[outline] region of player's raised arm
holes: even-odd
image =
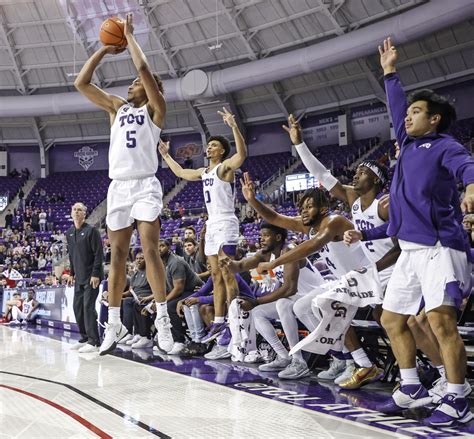
[[[166,103],[159,85],[156,80],[148,64],[146,57],[134,37],[133,32],[133,14],[127,14],[124,30],[124,33],[133,62],[136,68],[148,99],[147,106],[152,113],[151,115],[155,124],[161,128],[163,127],[166,111]]]
[[[257,269],[258,273],[261,273],[277,267],[283,265],[296,262],[311,255],[319,250],[327,244],[335,239],[335,238],[340,232],[340,225],[338,224],[339,220],[335,219],[330,222],[312,238],[302,243],[270,262],[260,263]]]
[[[165,142],[160,139],[158,149],[164,159],[170,168],[177,177],[182,178],[186,180],[192,181],[196,181],[201,179],[202,172],[204,171],[204,168],[194,169],[185,169],[178,163],[173,159],[169,153],[170,146],[169,142]]]
[[[236,146],[236,153],[227,159],[223,163],[223,172],[225,173],[237,170],[242,165],[248,154],[246,144],[244,139],[241,133],[235,120],[235,116],[231,113],[225,108],[223,108],[224,112],[218,111],[218,112],[223,118],[224,123],[228,125],[232,130]]]
[[[254,184],[247,172],[246,172],[241,180],[243,196],[248,202],[262,217],[265,221],[269,223],[285,229],[306,233],[308,231],[299,218],[291,217],[279,214],[274,210],[260,201],[256,198]]]
[[[314,175],[324,188],[329,191],[331,195],[340,200],[349,203],[351,206],[358,196],[353,187],[348,185],[341,184],[331,173],[311,152],[303,139],[302,129],[300,124],[294,116],[291,113],[288,118],[288,126],[284,125],[281,127],[288,133],[293,144],[304,165],[309,172]]]
[[[116,111],[127,102],[122,98],[108,93],[91,83],[93,73],[102,59],[107,54],[117,54],[123,52],[126,48],[115,46],[104,46],[97,50],[84,65],[74,83],[75,88],[88,99],[96,105],[106,111],[111,115],[115,116]],[[110,123],[114,123],[112,119]]]

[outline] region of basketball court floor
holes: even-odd
[[[255,368],[224,361],[211,361],[200,358],[185,358],[156,355],[150,350],[117,350],[117,354],[100,357],[96,354],[82,354],[68,349],[78,336],[57,329],[40,327],[24,329],[0,326],[0,438],[142,438],[155,436],[162,438],[377,438],[404,437],[474,437],[474,423],[462,428],[433,429],[424,425],[421,419],[428,414],[422,410],[406,413],[408,417],[384,415],[376,411],[377,404],[390,396],[390,387],[379,383],[358,391],[344,391],[333,385],[318,383],[313,376],[293,383],[278,380],[275,374],[260,373]]]

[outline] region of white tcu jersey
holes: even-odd
[[[211,221],[216,217],[220,218],[224,217],[235,216],[235,194],[233,184],[222,180],[218,177],[217,172],[221,164],[219,164],[210,171],[204,170],[201,176],[203,183],[203,189],[204,199],[209,217]]]
[[[348,272],[348,271],[362,267],[369,263],[359,242],[356,245],[346,246],[343,241],[338,242],[330,242],[324,246],[317,252],[322,260],[323,260],[334,275],[339,278]],[[310,239],[316,234],[310,232]]]
[[[262,296],[270,293],[274,291],[284,283],[284,265],[281,265],[270,271],[265,275],[259,275],[255,269],[251,270],[252,279],[258,283],[259,287],[257,296]],[[318,270],[314,267],[308,259],[306,259],[306,263],[304,267],[299,270],[299,274],[297,286],[297,294],[306,294],[312,291],[316,287],[324,283],[325,282]],[[276,259],[275,255],[271,253],[270,262]]]
[[[362,211],[360,198],[357,198],[351,208],[353,221],[357,230],[363,231],[372,229],[382,225],[385,223],[378,215],[378,208],[379,200],[375,199],[369,207],[363,211]],[[385,255],[394,245],[390,238],[387,238],[378,240],[361,242],[362,248],[370,262],[375,263]],[[382,284],[387,281],[393,271],[394,265],[379,273]]]
[[[161,132],[161,128],[155,125],[148,112],[146,105],[139,108],[135,108],[125,103],[118,111],[111,129],[110,145],[109,152],[109,179],[126,180],[139,179],[153,176],[157,173],[158,166],[157,145],[159,141]]]

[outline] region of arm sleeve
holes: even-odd
[[[201,297],[210,295],[213,290],[213,284],[211,276],[204,285],[198,290],[188,297],[193,297],[195,298],[197,297],[201,298]]]
[[[214,299],[213,295],[208,295],[210,296],[205,296],[199,297],[199,303],[202,304],[206,304],[210,305],[213,304],[214,300]]]
[[[91,247],[94,254],[94,259],[92,272],[91,276],[101,278],[103,259],[104,261],[104,256],[100,234],[98,230],[94,228],[91,235]]]
[[[172,273],[172,278],[173,280],[186,279],[186,268],[184,264],[185,263],[177,263],[176,265],[175,263]]]
[[[448,169],[452,175],[454,175],[457,181],[462,181],[465,186],[474,183],[474,159],[463,146],[457,143],[449,145],[442,157],[442,164]]]
[[[329,191],[336,185],[338,181],[322,163],[312,154],[307,145],[304,142],[298,145],[295,145],[295,148],[303,163],[306,168],[311,174],[315,176],[325,189]]]
[[[242,277],[238,274],[237,273],[236,278],[238,284],[239,292],[240,295],[249,296],[253,296],[252,290],[251,290],[249,286]]]
[[[388,238],[387,231],[389,225],[389,221],[373,229],[362,231],[361,230],[363,237],[362,241],[370,241]]]
[[[403,89],[400,80],[398,73],[392,73],[385,75],[384,80],[388,106],[390,110],[391,117],[394,129],[399,146],[402,147],[408,138],[405,128],[404,120],[406,115],[406,111],[408,106],[407,100]]]

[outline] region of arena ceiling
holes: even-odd
[[[388,18],[436,1],[414,0],[0,0],[0,106],[2,97],[74,92],[73,83],[76,75],[88,57],[99,47],[98,32],[101,23],[106,17],[134,12],[135,32],[153,69],[164,78],[179,78],[194,69],[217,70],[270,57],[348,34]],[[224,129],[215,118],[215,110],[225,104],[234,109],[243,125],[283,119],[288,113],[305,114],[320,113],[365,103],[385,100],[377,58],[375,54],[302,75],[229,93],[216,99],[169,103],[166,124],[167,133],[212,132]],[[400,46],[399,71],[407,88],[468,80],[474,78],[474,23],[472,18]],[[56,143],[106,140],[110,131],[105,112],[92,112],[47,116],[0,118],[0,144],[38,144],[47,149]],[[136,75],[130,56],[126,53],[107,57],[98,68],[94,81],[103,88],[128,84]]]

